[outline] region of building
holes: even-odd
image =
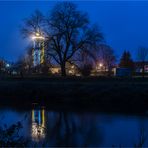
[[[49,70],[52,74],[59,75],[61,73],[61,69],[60,66],[54,65],[56,66],[51,66],[53,67],[49,68]]]
[[[144,65],[144,69],[145,73],[148,73],[148,61],[144,62],[145,63],[141,62],[134,62],[134,64],[135,72],[140,73],[141,73],[143,68],[143,63]]]
[[[114,74],[115,76],[120,77],[128,77],[132,76],[132,70],[129,68],[116,68]]]
[[[76,65],[70,63],[66,63],[66,74],[72,76],[80,76],[80,73]],[[53,66],[49,68],[49,70],[52,74],[56,75],[60,75],[61,73],[61,67],[58,65],[53,65]]]

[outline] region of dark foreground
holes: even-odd
[[[136,78],[120,79],[122,78],[98,78],[94,77],[88,78],[60,78],[54,77],[56,78],[40,77],[32,78],[4,78],[0,80],[0,106],[12,106],[20,108],[24,107],[25,108],[32,107],[32,104],[38,103],[50,109],[57,109],[80,110],[105,111],[113,112],[136,113],[146,113],[148,109],[148,79]]]

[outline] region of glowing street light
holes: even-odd
[[[101,67],[104,65],[101,63],[98,65]]]
[[[9,68],[10,66],[10,64],[8,62],[6,65],[6,68]]]
[[[103,70],[103,63],[97,63],[96,66],[96,71],[99,72]]]

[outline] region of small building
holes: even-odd
[[[74,76],[79,76],[80,74],[78,69],[76,65],[70,63],[66,63],[66,71],[67,75],[73,76],[76,75]],[[61,67],[58,65],[51,65],[53,66],[49,68],[49,71],[53,74],[60,75],[61,73]]]
[[[61,69],[60,66],[54,66],[48,69],[50,70],[52,74],[60,74],[61,73]]]
[[[134,62],[135,72],[140,73],[142,73],[143,65],[144,63],[144,69],[145,73],[148,73],[148,61],[144,62],[145,63],[141,62]]]
[[[77,66],[75,64],[71,63],[66,63],[66,69],[67,75],[75,76],[79,76],[80,74],[80,73]]]
[[[128,77],[132,75],[132,70],[129,68],[116,68],[114,72],[116,72],[114,74],[116,75],[114,76],[121,77]]]

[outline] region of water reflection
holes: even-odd
[[[42,143],[46,146],[57,147],[61,146],[64,147],[77,147],[75,146],[82,147],[101,147],[105,146],[108,147],[115,146],[120,147],[118,146],[127,147],[134,147],[148,146],[148,117],[133,116],[121,115],[106,114],[92,113],[82,113],[62,112],[48,111],[42,108],[36,108],[30,111],[24,111],[4,110],[0,111],[0,126],[1,128],[5,124],[11,125],[19,121],[23,124],[22,135],[23,137],[31,139],[30,143],[31,142],[37,144],[36,146],[42,147]],[[25,117],[27,113],[27,118]]]
[[[33,109],[32,112],[32,126],[31,128],[32,132],[31,130],[32,135],[32,139],[33,141],[37,141],[37,142],[45,138],[45,131],[46,133],[45,126],[45,110],[43,109]]]
[[[46,141],[50,143],[50,146],[54,146],[58,147],[61,146],[65,147],[78,146],[97,146],[101,144],[102,141],[103,143],[103,135],[101,127],[100,129],[98,123],[94,117],[95,116],[90,116],[92,117],[82,114],[76,115],[75,113],[59,112],[49,112],[47,118],[48,118],[47,131],[47,139]]]

